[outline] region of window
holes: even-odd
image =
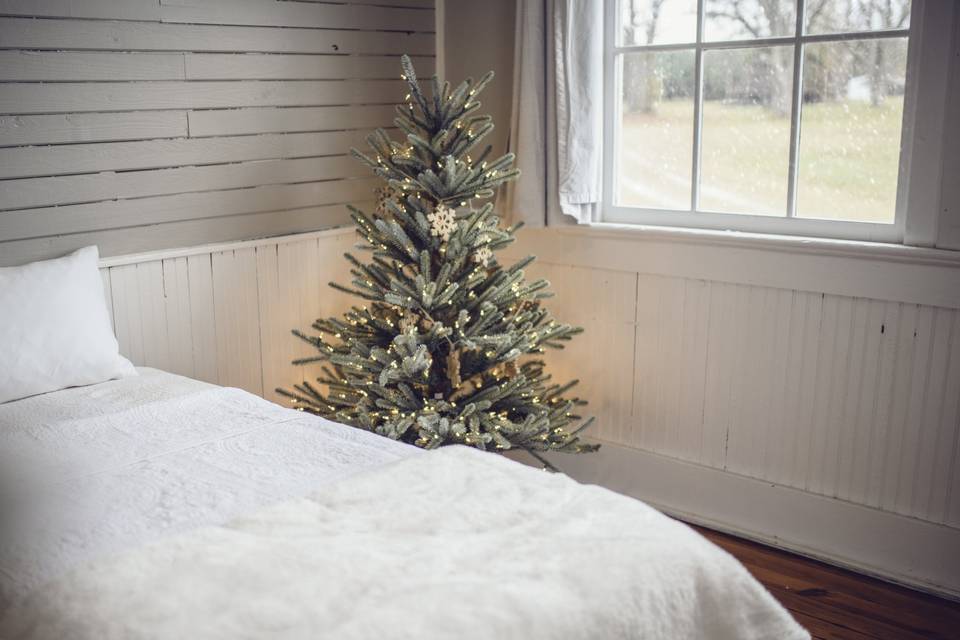
[[[897,194],[904,161],[901,154],[905,105],[911,99],[907,77],[907,55],[911,16],[911,0],[607,0],[605,221],[645,223],[895,241],[903,239],[903,193]]]

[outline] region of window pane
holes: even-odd
[[[622,56],[622,116],[617,143],[618,172],[615,188],[618,205],[678,209],[690,209],[692,160],[694,75],[694,51],[628,53]]]
[[[892,223],[894,219],[902,120],[907,44],[906,37],[813,44],[805,46],[803,74],[804,93],[800,133],[797,215],[802,217],[827,218]]]
[[[779,46],[706,51],[703,58],[704,73],[701,148],[700,209],[721,212],[786,216],[793,58],[793,46]]]
[[[852,31],[872,31],[896,29],[905,29],[909,27],[911,0],[872,0],[868,1],[840,0],[807,0],[805,12],[805,32],[813,34]]]
[[[793,36],[796,31],[796,0],[704,0],[704,38],[709,41],[750,39],[783,36]]]
[[[696,0],[619,0],[621,33],[622,44],[627,46],[636,45],[693,42],[696,38],[696,20],[697,4]]]

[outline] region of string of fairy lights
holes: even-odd
[[[597,447],[583,442],[578,435],[589,423],[574,413],[581,400],[565,395],[577,382],[553,383],[542,357],[546,347],[558,347],[582,330],[554,320],[540,302],[550,295],[546,280],[525,281],[524,273],[533,256],[504,268],[494,254],[513,242],[517,227],[503,227],[490,200],[501,185],[519,176],[512,153],[491,160],[489,145],[474,160],[473,149],[494,127],[489,116],[475,114],[481,103],[476,98],[493,74],[452,87],[433,77],[431,97],[424,94],[409,59],[404,56],[402,77],[410,88],[394,122],[407,135],[399,143],[379,129],[367,138],[373,154],[353,153],[385,181],[373,213],[349,208],[368,261],[345,253],[353,278],[349,286],[331,283],[334,288],[366,301],[339,317],[316,320],[313,336],[295,329],[293,333],[316,349],[316,354],[294,362],[305,365],[319,364],[322,376],[280,391],[298,408],[427,448],[454,443],[501,450],[523,448],[540,458],[537,451],[589,452]]]

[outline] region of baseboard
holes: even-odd
[[[610,443],[604,443],[598,454],[550,457],[566,473],[581,482],[599,485],[640,499],[675,517],[789,550],[887,580],[960,600],[960,530],[786,487]]]

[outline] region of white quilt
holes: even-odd
[[[427,452],[274,405],[236,389],[224,389],[146,369],[139,378],[65,391],[0,406],[0,478],[15,496],[48,508],[16,512],[16,518],[0,519],[0,593],[15,603],[0,620],[0,638],[44,640],[438,638],[597,638],[787,640],[810,638],[736,560],[688,528],[640,502],[460,446]]]
[[[219,387],[152,369],[140,369],[141,376],[0,404],[0,610],[36,587],[85,560],[134,548],[163,537],[212,524],[220,524],[269,504],[308,494],[328,482],[419,452],[416,448],[273,404],[241,390]]]

